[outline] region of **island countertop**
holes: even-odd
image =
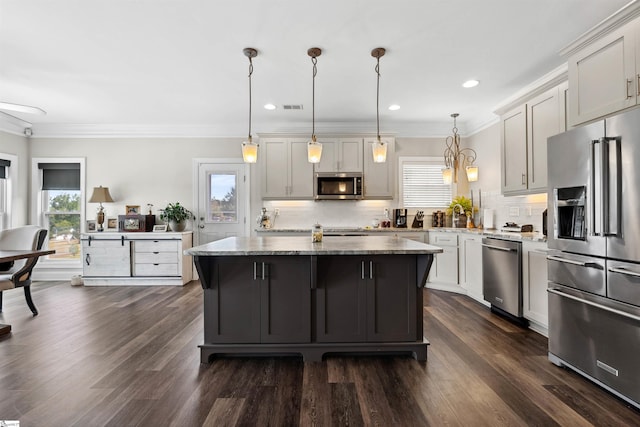
[[[325,236],[321,242],[312,242],[310,236],[298,237],[230,237],[185,250],[185,255],[200,256],[226,256],[263,255],[356,255],[415,254],[434,254],[443,252],[442,248],[407,239],[389,236]]]

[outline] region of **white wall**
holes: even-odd
[[[30,158],[29,155],[29,141],[26,137],[12,134],[0,131],[0,152],[17,156],[18,159],[16,164],[12,163],[11,168],[18,168],[18,178],[14,185],[12,193],[12,215],[10,227],[14,227],[28,224],[29,213],[28,209],[29,191],[28,193],[29,181]]]

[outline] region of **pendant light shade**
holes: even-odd
[[[453,169],[449,167],[442,169],[442,173],[443,179],[444,184],[452,184],[453,180]]]
[[[258,53],[256,49],[250,48],[245,48],[243,51],[244,55],[248,57],[249,61],[249,131],[247,140],[242,143],[242,151],[243,161],[246,163],[256,163],[258,154],[258,145],[253,142],[251,132],[251,106],[252,102],[251,81],[253,70],[252,58],[256,57]]]
[[[377,140],[372,146],[373,161],[376,163],[382,163],[386,162],[387,150],[387,143],[381,140],[380,134],[379,117],[379,100],[380,76],[379,67],[380,59],[387,51],[383,48],[379,47],[372,50],[371,55],[378,60],[375,69],[377,76],[376,112],[377,132]]]
[[[313,65],[312,84],[312,133],[311,140],[309,141],[307,146],[308,158],[308,163],[319,163],[322,155],[322,144],[317,142],[315,131],[315,79],[317,72],[317,57],[321,55],[322,52],[320,48],[310,48],[307,52],[311,59]]]
[[[466,166],[467,181],[472,182],[478,181],[478,168],[477,166],[469,165],[471,166]]]

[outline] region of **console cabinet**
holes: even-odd
[[[183,285],[192,280],[192,257],[184,255],[183,251],[192,247],[192,232],[174,233],[116,233],[104,232],[102,233],[86,233],[81,235],[84,285],[88,286],[97,285]]]

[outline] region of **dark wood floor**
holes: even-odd
[[[425,336],[431,341],[426,364],[407,357],[331,357],[321,363],[304,363],[298,358],[219,358],[209,365],[200,365],[198,344],[202,343],[202,291],[197,282],[184,287],[72,287],[67,283],[38,283],[33,286],[33,297],[41,315],[32,318],[21,290],[6,291],[0,322],[13,324],[13,334],[0,339],[0,419],[21,420],[21,426],[151,426],[250,425],[293,426],[298,425],[503,426],[617,426],[640,425],[640,412],[570,371],[555,367],[546,358],[546,338],[497,318],[485,307],[461,295],[424,290]]]

